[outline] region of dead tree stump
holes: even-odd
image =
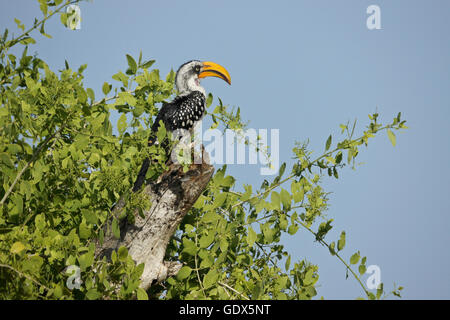
[[[151,208],[144,212],[144,219],[137,213],[134,225],[124,222],[120,224],[121,239],[117,239],[109,232],[105,232],[103,244],[97,247],[96,256],[100,258],[104,256],[110,257],[112,251],[122,246],[126,247],[136,264],[145,263],[145,267],[141,279],[141,288],[147,290],[152,285],[163,281],[170,276],[176,275],[182,266],[182,262],[174,261],[163,261],[168,243],[179,225],[192,206],[205,189],[214,172],[214,167],[207,162],[203,160],[203,164],[192,164],[186,173],[180,164],[171,164],[166,172],[159,177],[157,181],[146,185],[143,192],[147,194],[152,203]],[[122,198],[112,212],[120,212],[125,204]],[[203,159],[208,159],[203,150]]]

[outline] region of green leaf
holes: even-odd
[[[143,106],[137,105],[139,106],[136,106],[133,110],[133,115],[134,117],[138,117],[143,113],[144,113],[145,110]]]
[[[335,168],[337,167],[333,167],[333,175],[337,180],[339,178],[337,169]]]
[[[360,258],[360,256],[359,252],[357,252],[353,254],[350,259],[350,263],[353,264],[357,264]]]
[[[26,249],[26,247],[20,242],[16,242],[11,246],[10,251],[10,252],[14,254],[18,254],[22,251]]]
[[[330,219],[325,222],[322,222],[319,226],[316,236],[316,240],[318,241],[323,239],[325,236],[333,227],[331,224],[333,221],[333,219]]]
[[[36,256],[32,256],[25,260],[22,265],[22,271],[24,272],[28,272],[34,274],[38,273],[40,269],[44,262],[43,258],[35,255]]]
[[[395,148],[396,142],[396,137],[394,133],[389,129],[387,129],[387,133],[390,141],[391,141],[391,143]]]
[[[105,95],[106,95],[111,91],[112,85],[111,85],[106,82],[105,81],[102,87],[102,90]]]
[[[215,234],[215,232],[211,231],[209,231],[209,233],[202,236],[201,237],[199,241],[200,248],[205,248],[209,247],[214,240]]]
[[[330,135],[327,140],[326,142],[325,151],[328,151],[331,145],[332,141],[332,135]]]
[[[148,296],[145,290],[141,288],[137,288],[137,292],[136,290],[137,295],[137,299],[140,300],[149,300]]]
[[[18,42],[22,44],[24,45],[27,45],[31,43],[31,44],[35,44],[36,42],[33,38],[29,37],[25,37],[21,39],[22,40]]]
[[[120,239],[120,230],[119,226],[118,221],[117,219],[113,219],[112,224],[112,230],[113,234],[116,239]]]
[[[45,228],[46,224],[45,217],[44,218],[43,214],[37,214],[35,218],[35,225],[38,230],[43,230]]]
[[[263,292],[264,288],[263,287],[262,281],[257,281],[255,285],[252,290],[252,299],[256,299],[255,300],[259,299],[259,298]]]
[[[235,180],[235,178],[229,175],[227,176],[222,180],[221,185],[221,186],[226,187],[230,187],[234,184]]]
[[[291,202],[292,200],[291,196],[288,191],[287,191],[284,189],[283,188],[280,192],[281,203],[283,204],[283,208],[286,210],[289,210],[291,206]]]
[[[184,237],[182,240],[183,245],[183,249],[182,252],[187,254],[193,256],[196,254],[197,250],[197,248],[194,242]]]
[[[199,255],[202,260],[200,264],[200,268],[210,268],[214,263],[214,258],[212,255],[210,250],[206,251],[204,250],[199,253]]]
[[[118,97],[115,103],[115,105],[122,105],[127,104],[131,106],[135,106],[137,101],[135,97],[129,92],[120,92],[118,95]]]
[[[229,246],[229,243],[226,238],[221,238],[219,242],[219,246],[221,251],[224,252],[226,252]]]
[[[161,119],[160,121],[160,125],[157,132],[157,140],[161,143],[164,139],[166,136],[166,129],[164,124]]]
[[[15,167],[14,166],[14,164],[11,160],[7,153],[0,153],[0,161],[7,166],[11,168]]]
[[[119,81],[121,81],[124,87],[128,87],[128,77],[120,71],[112,76],[112,79]]]
[[[253,245],[255,242],[257,238],[257,234],[256,233],[250,225],[248,228],[247,242],[250,247],[253,247]]]
[[[98,222],[98,218],[95,212],[95,211],[88,209],[81,209],[82,214],[84,218],[85,218],[87,223],[92,224],[97,224]]]
[[[383,287],[384,286],[383,283],[380,283],[377,289],[376,297],[378,300],[382,297],[381,296],[383,293],[384,292]]]
[[[263,234],[265,243],[269,243],[273,242],[274,236],[276,232],[276,230],[275,229],[271,227],[271,223],[269,222],[267,222],[261,225],[261,230]]]
[[[142,50],[140,50],[138,61],[138,65],[141,65],[142,59]]]
[[[340,164],[342,160],[343,155],[341,151],[340,150],[336,156],[335,160],[336,164]]]
[[[125,131],[127,127],[127,118],[126,114],[122,114],[118,120],[117,123],[117,127],[120,135],[122,135]]]
[[[327,159],[326,160],[330,162],[331,164],[335,165],[336,163],[335,158],[334,158],[330,156],[325,158]],[[321,167],[324,168],[326,168],[326,166]]]
[[[206,102],[206,106],[209,107],[212,103],[213,99],[213,95],[210,93],[209,92]]]
[[[116,251],[112,251],[111,256],[111,260],[114,265],[117,261],[117,255]]]
[[[89,238],[91,234],[91,230],[86,224],[85,220],[84,220],[80,223],[79,228],[79,234],[81,239],[87,239]]]
[[[14,18],[14,20],[17,25],[17,27],[23,31],[24,31],[25,27],[24,24],[22,24],[20,20],[16,18]]]
[[[281,199],[279,194],[275,191],[273,191],[271,195],[271,202],[275,210],[280,210],[281,208]]]
[[[126,54],[126,58],[127,58],[128,65],[132,73],[132,74],[136,74],[137,70],[137,64],[133,57],[128,54]]]
[[[280,167],[278,175],[279,178],[281,178],[285,171],[286,167],[286,162],[283,162],[283,163]]]
[[[343,249],[345,246],[346,238],[345,240],[345,235],[346,235],[345,231],[342,231],[340,237],[340,239],[338,241],[338,251],[344,250]]]
[[[212,268],[204,277],[203,282],[204,288],[207,289],[214,285],[218,280],[219,276],[218,272],[216,270],[212,270]]]
[[[126,259],[128,255],[128,251],[126,247],[122,246],[118,249],[118,255],[119,261],[120,261],[124,262]]]
[[[209,223],[217,221],[220,217],[216,212],[212,211],[207,211],[202,218],[202,222]]]
[[[358,270],[360,274],[361,275],[365,274],[367,269],[366,270],[366,266],[364,264],[360,264]]]
[[[88,96],[91,100],[91,102],[94,102],[95,100],[95,95],[94,91],[90,88],[87,88],[86,91]]]
[[[316,279],[314,277],[314,271],[311,267],[306,273],[304,279],[304,283],[307,287],[308,286],[314,283]]]
[[[246,201],[249,200],[252,194],[252,186],[250,185],[244,185],[245,191],[246,189],[245,193],[243,193],[240,200],[242,201]]]
[[[285,268],[287,272],[288,271],[290,266],[291,260],[291,256],[290,254],[286,260],[285,264]]]
[[[336,251],[335,253],[335,242],[333,241],[329,246],[329,250],[332,255],[335,255]]]
[[[284,230],[285,231],[288,226],[288,222],[289,223],[287,219],[285,214],[281,214],[279,218],[279,223],[280,229]]]
[[[171,70],[166,77],[166,82],[172,84],[173,84],[175,79],[176,74],[171,68]]]
[[[67,24],[68,14],[63,12],[61,13],[60,14],[60,20],[63,25],[67,27]]]
[[[177,274],[176,277],[180,281],[185,279],[189,277],[192,271],[192,269],[188,266],[183,266]]]
[[[40,6],[41,12],[45,15],[43,16],[47,16],[48,10],[48,6],[46,1],[39,1],[40,2]]]
[[[144,69],[147,69],[151,67],[155,62],[155,60],[150,60],[145,62],[140,66]]]
[[[213,203],[213,207],[216,208],[221,207],[225,201],[227,197],[227,193],[226,192],[222,192],[217,195],[216,196]]]
[[[295,203],[299,203],[299,202],[303,201],[304,197],[304,191],[300,182],[294,181],[291,185],[291,191],[293,195],[293,199]]]
[[[83,254],[77,258],[81,271],[85,271],[88,267],[92,266],[94,260],[94,256],[93,252],[88,252],[84,254]]]
[[[291,224],[288,229],[288,233],[291,235],[293,235],[298,231],[299,227],[299,225],[295,224]]]
[[[102,296],[101,293],[98,292],[97,289],[93,288],[94,289],[90,289],[86,294],[86,297],[90,300],[96,300],[100,298]]]
[[[61,286],[62,285],[56,285],[54,289],[54,290],[53,294],[55,298],[60,299],[63,294],[63,290]]]

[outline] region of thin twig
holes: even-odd
[[[348,264],[343,259],[337,252],[334,252],[334,254],[346,267],[351,272],[354,277],[358,282],[368,297],[370,297],[369,292],[361,281],[360,279]],[[300,224],[317,238],[317,233],[314,232],[314,231],[301,221],[297,219],[297,220]],[[329,248],[329,244],[324,241],[324,240],[319,238],[318,241],[320,243],[328,248]]]
[[[202,283],[198,269],[197,253],[195,253],[194,260],[195,264],[195,268],[198,281],[204,297],[206,300],[206,295],[205,290]],[[197,238],[197,232],[195,234],[195,243],[197,247],[198,236]],[[198,231],[198,219],[197,221],[197,229]]]
[[[6,48],[10,48],[22,40],[21,38],[29,35],[29,33],[36,29],[54,15],[59,12],[65,7],[69,5],[74,4],[79,2],[79,0],[74,0],[76,1],[68,1],[62,5],[50,14],[40,21],[33,26],[15,39],[10,40],[8,46],[4,45],[2,46],[1,50],[5,49]]]
[[[229,299],[231,299],[231,296],[226,287],[222,286],[223,290],[225,291],[228,296]]]
[[[118,93],[117,95],[111,97],[105,98],[102,99],[91,104],[91,107],[94,106],[105,103],[105,102],[119,98],[119,97]],[[132,90],[127,90],[129,91],[125,91],[123,92],[129,93],[130,93],[130,94],[135,92],[135,89],[134,91]]]
[[[296,173],[292,173],[292,174],[262,192],[259,193],[253,196],[246,200],[243,200],[233,205],[231,208],[232,209],[252,200],[256,198],[258,198],[264,195],[283,184],[291,179],[296,176]],[[341,150],[346,149],[346,147],[352,144],[360,141],[364,139],[364,136],[363,136],[348,142],[346,146],[341,146],[334,149],[320,156],[308,164],[308,165],[312,165],[324,158],[331,155],[336,152]],[[383,130],[388,129],[392,126],[388,125],[387,126],[377,129],[377,132]]]
[[[231,287],[225,283],[221,282],[218,282],[218,284],[229,289],[230,290],[243,297],[244,299],[249,300],[251,299],[247,297],[247,296],[242,293]]]
[[[37,285],[42,287],[49,291],[51,290],[51,289],[39,282],[30,276],[26,274],[25,274],[20,271],[9,265],[4,264],[0,264],[0,267],[6,268],[11,270],[15,272],[21,276],[31,281]]]

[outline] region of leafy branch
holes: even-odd
[[[52,134],[43,142],[41,144],[34,152],[32,157],[26,164],[18,173],[15,178],[13,182],[4,195],[0,202],[0,207],[4,205],[5,202],[22,176],[34,161],[37,159],[41,152],[54,138],[60,134],[65,127],[64,123],[59,129]]]
[[[32,277],[20,271],[9,265],[0,263],[0,267],[3,268],[9,269],[11,270],[20,276],[29,280],[39,286],[47,290],[48,291],[52,290],[43,284],[36,280]]]
[[[20,42],[29,38],[29,34],[40,27],[41,27],[41,33],[43,33],[44,35],[43,26],[47,20],[48,20],[57,13],[59,13],[65,8],[73,4],[79,3],[82,0],[75,0],[71,1],[67,0],[66,2],[47,15],[47,5],[46,3],[41,6],[41,10],[43,10],[45,17],[39,21],[35,20],[35,21],[32,27],[25,31],[21,35],[6,42],[4,42],[0,48],[0,51],[11,48],[11,47]],[[23,31],[25,26],[21,25],[16,19],[16,22]],[[63,0],[55,0],[55,5],[60,4]]]
[[[364,135],[356,139],[350,141],[346,141],[339,145],[334,149],[323,154],[314,160],[303,165],[302,166],[301,173],[306,169],[310,170],[312,166],[317,164],[321,160],[330,156],[339,151],[345,150],[357,144],[360,144],[367,141],[367,136],[365,133]],[[232,208],[238,207],[255,199],[260,198],[266,196],[269,192],[273,190],[296,177],[300,175],[299,171],[295,171],[285,178],[267,188],[263,191],[245,200],[240,201],[233,205]],[[388,130],[395,127],[392,125],[387,125],[376,130],[378,131]],[[396,129],[404,128],[400,127]]]
[[[319,243],[333,251],[333,255],[335,255],[345,266],[350,271],[361,287],[369,299],[371,296],[371,294],[367,289],[362,282],[360,278],[353,270],[343,258],[333,249],[330,246],[323,238],[318,232],[315,232],[303,222],[297,219],[297,222],[303,227],[315,236],[316,239]]]

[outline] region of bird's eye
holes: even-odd
[[[200,66],[195,66],[194,69],[195,72],[198,73],[200,72]]]

